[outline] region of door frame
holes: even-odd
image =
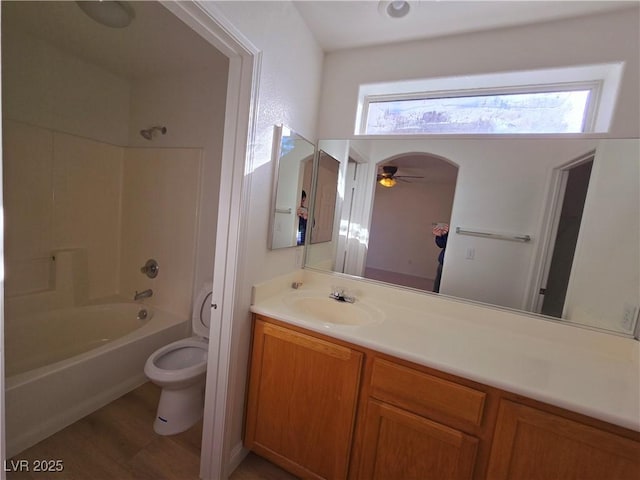
[[[247,228],[244,212],[248,204],[248,189],[245,183],[245,169],[251,166],[253,159],[250,147],[253,143],[258,99],[258,84],[261,62],[261,54],[225,17],[216,5],[195,0],[181,2],[158,0],[163,6],[211,44],[229,59],[228,83],[226,100],[221,177],[226,179],[220,186],[215,255],[210,339],[207,370],[205,408],[201,454],[200,475],[202,479],[215,479],[226,478],[224,456],[228,383],[230,363],[232,326],[235,312],[236,280],[243,238]],[[4,225],[0,214],[0,391],[4,393],[4,271],[4,252],[3,247]],[[4,394],[0,393],[0,461],[4,464],[6,459]],[[0,480],[6,479],[4,468],[0,472]],[[2,186],[0,182],[0,208],[2,205]],[[2,148],[0,144],[0,167],[2,164]]]
[[[538,267],[535,273],[535,280],[533,284],[527,309],[535,313],[541,313],[544,297],[539,291],[546,286],[551,266],[555,243],[558,231],[563,204],[570,170],[586,162],[594,159],[595,151],[590,151],[554,169],[552,174],[546,212],[546,218],[543,226],[541,238],[543,239],[538,257],[539,261],[535,263]]]
[[[254,143],[261,61],[261,52],[232,25],[214,3],[197,1],[179,2],[167,0],[160,0],[161,4],[222,53],[229,59],[229,67],[223,139],[222,161],[220,178],[226,179],[220,185],[215,254],[213,274],[213,288],[202,443],[201,452],[200,477],[204,479],[216,479],[227,478],[225,458],[226,448],[225,439],[229,373],[231,364],[232,327],[236,309],[236,288],[238,283],[240,259],[248,226],[246,212],[248,204],[249,188],[246,171],[250,171],[253,160],[251,147]]]

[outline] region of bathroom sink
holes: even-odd
[[[285,304],[300,318],[334,325],[357,326],[382,322],[384,313],[375,307],[364,302],[357,301],[354,303],[350,303],[338,301],[327,296],[315,295],[305,295],[293,294],[285,298]]]

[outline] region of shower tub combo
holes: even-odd
[[[140,304],[128,302],[92,305],[58,309],[5,319],[5,346],[6,383],[5,387],[7,458],[11,457],[135,388],[145,382],[144,365],[149,355],[158,348],[189,334],[189,322],[184,318]]]

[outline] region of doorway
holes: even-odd
[[[561,170],[559,198],[554,215],[553,246],[552,250],[547,257],[545,269],[546,273],[546,278],[539,291],[541,298],[539,313],[558,318],[562,318],[567,290],[570,278],[573,260],[577,242],[594,159],[594,154],[589,154]]]
[[[437,225],[450,223],[459,167],[439,157],[422,153],[407,153],[379,162],[371,219],[369,240],[364,277],[427,291],[433,291],[442,250],[436,243],[432,228]]]
[[[247,147],[253,122],[252,107],[256,100],[253,73],[257,64],[257,51],[247,42],[234,37],[216,12],[206,12],[203,7],[192,2],[167,2],[163,6],[155,2],[140,2],[147,9],[152,4],[165,11],[169,11],[185,24],[212,48],[228,59],[228,69],[224,70],[230,86],[217,108],[224,114],[222,139],[218,158],[223,157],[218,168],[220,174],[212,177],[228,179],[220,187],[219,191],[202,187],[202,191],[214,192],[214,204],[218,203],[218,215],[213,214],[211,231],[216,241],[209,237],[197,245],[215,245],[215,265],[213,269],[215,304],[220,307],[212,311],[212,321],[219,327],[211,331],[205,422],[207,426],[203,440],[202,465],[201,476],[205,478],[219,478],[222,474],[222,451],[220,447],[224,442],[224,420],[226,405],[226,381],[230,344],[236,269],[242,225],[231,225],[228,218],[239,218],[242,205],[243,175],[246,162]],[[66,4],[75,6],[75,2],[46,2],[54,8]],[[156,48],[161,56],[180,60],[180,56],[168,55],[161,49]],[[205,263],[212,267],[214,252]],[[174,41],[161,27],[157,29]],[[155,42],[141,42],[142,47]],[[54,29],[58,32],[69,33],[64,29]],[[89,109],[90,105],[84,104],[83,109]],[[6,37],[3,31],[3,47]]]

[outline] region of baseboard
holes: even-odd
[[[231,449],[230,458],[228,463],[225,469],[225,478],[229,478],[229,477],[239,466],[249,453],[248,449],[244,448],[242,442],[239,442]]]

